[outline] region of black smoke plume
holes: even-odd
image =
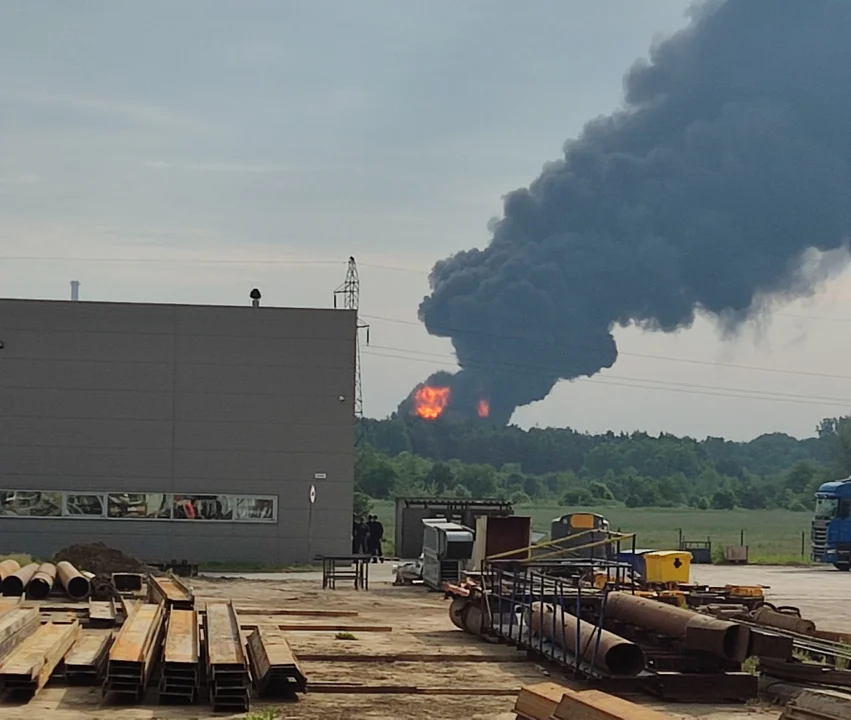
[[[810,295],[827,275],[845,265],[851,205],[851,0],[727,0],[694,7],[688,27],[652,48],[649,61],[639,61],[625,74],[625,106],[614,114],[588,122],[578,139],[565,143],[564,158],[548,165],[531,185],[506,195],[503,218],[493,224],[493,237],[486,249],[465,251],[435,264],[430,277],[431,291],[418,312],[430,334],[452,338],[461,370],[454,379],[453,410],[464,415],[481,392],[491,400],[491,421],[507,422],[516,407],[544,398],[558,380],[589,376],[614,365],[618,353],[611,329],[633,323],[644,329],[671,332],[691,326],[697,311],[714,315],[723,330],[731,330],[775,301]]]

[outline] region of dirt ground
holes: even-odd
[[[513,693],[525,684],[558,679],[539,664],[511,648],[478,640],[456,629],[448,619],[447,604],[440,595],[418,587],[401,588],[390,585],[390,565],[375,568],[369,592],[349,590],[321,591],[318,575],[272,576],[268,579],[202,578],[192,580],[198,601],[227,598],[239,607],[286,608],[294,607],[357,610],[358,617],[334,619],[243,614],[242,623],[322,623],[332,627],[342,625],[389,625],[393,630],[374,632],[354,630],[355,639],[336,639],[334,630],[288,632],[293,651],[300,656],[332,655],[334,659],[302,659],[302,668],[312,683],[353,683],[369,686],[415,686],[423,688],[475,688],[480,694],[454,697],[422,694],[347,694],[339,692],[311,692],[294,702],[267,706],[253,702],[252,712],[274,707],[282,718],[305,720],[335,720],[355,717],[370,720],[471,719],[513,720]],[[844,608],[851,590],[851,574],[819,569],[696,567],[693,579],[712,584],[769,584],[768,596],[772,602],[799,607],[823,629],[851,630],[851,614]],[[121,706],[101,698],[99,688],[70,688],[50,685],[24,706],[4,705],[0,711],[1,720],[167,719],[182,720],[244,716],[211,713],[207,707]],[[758,707],[661,705],[644,698],[632,698],[668,712],[673,718],[713,720],[776,719],[780,711]],[[410,654],[405,662],[389,662],[387,656],[401,653]]]

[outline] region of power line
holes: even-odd
[[[830,379],[851,380],[851,376],[798,370],[789,370],[777,368],[745,365],[650,354],[618,350],[618,355],[670,362],[676,362],[696,365],[772,373],[797,375]],[[481,330],[471,330],[441,326],[434,326],[434,330],[448,334],[465,335],[463,334],[491,337],[499,339],[514,340],[573,351],[580,349],[591,349],[590,346],[564,342],[547,340],[526,336],[521,336],[490,332]],[[421,323],[417,322],[374,315],[363,315],[370,319],[421,327]]]
[[[344,261],[330,260],[314,260],[275,258],[269,258],[253,260],[231,259],[200,259],[178,258],[155,258],[151,257],[131,258],[85,257],[68,257],[12,256],[0,256],[0,261],[68,262],[109,263],[117,263],[124,264],[128,263],[177,264],[232,265],[332,265],[336,266],[345,265]]]
[[[655,383],[655,385],[644,385],[628,382],[613,381],[606,378],[577,378],[570,381],[640,389],[729,398],[821,406],[832,406],[846,408],[851,404],[851,400],[842,402],[840,397],[818,402],[807,396],[800,396],[782,393],[771,393],[767,391],[753,391],[743,389],[730,389],[734,392],[709,392],[713,386],[690,385],[683,383],[674,383],[637,378],[618,378],[622,380],[633,380],[646,383]],[[431,364],[436,363],[433,359],[374,352],[364,352],[365,355]],[[529,370],[511,370],[514,374],[553,377],[551,373],[533,372]],[[472,363],[464,366],[484,370],[501,370],[497,367]],[[758,393],[765,392],[765,395],[742,393]],[[443,362],[448,364],[448,355]],[[686,388],[706,388],[703,390]],[[674,387],[681,384],[686,387]]]
[[[727,387],[716,385],[709,385],[643,378],[606,374],[607,379],[628,381],[645,382],[684,387],[749,393],[814,400],[821,400],[851,404],[851,398],[844,398],[798,394],[773,391],[753,390],[748,388],[734,387]],[[557,377],[558,370],[528,364],[506,363],[487,363],[481,367],[501,372],[528,371],[542,377]],[[452,355],[407,350],[402,348],[374,345],[371,348],[395,352],[403,352],[415,355],[425,355],[458,362],[456,357]]]

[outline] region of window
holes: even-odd
[[[234,496],[220,495],[174,495],[173,516],[176,519],[199,520],[232,520],[234,516],[233,509]]]
[[[263,520],[267,521],[274,520],[276,515],[275,508],[275,499],[271,497],[245,496],[236,497],[235,518],[242,520]]]
[[[164,494],[138,494],[123,493],[119,494],[108,494],[108,517],[113,518],[127,518],[166,519],[171,518],[171,496]]]
[[[836,517],[838,507],[839,503],[837,498],[827,497],[824,496],[816,498],[815,517],[825,519],[830,519]]]
[[[32,517],[57,517],[62,515],[62,493],[54,491],[0,491],[0,514],[7,516]]]
[[[104,495],[100,494],[79,494],[67,493],[65,496],[65,502],[63,515],[73,517],[103,517],[105,514],[105,502]]]
[[[62,517],[83,519],[181,521],[275,523],[277,519],[277,495],[251,496],[225,494],[199,494],[111,492],[40,491],[26,490],[0,490],[0,517]]]

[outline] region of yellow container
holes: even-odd
[[[737,597],[764,597],[763,587],[758,586],[726,585],[725,590],[729,595]]]
[[[689,551],[658,551],[657,552],[645,553],[643,557],[645,568],[645,582],[650,583],[688,583],[690,579],[690,565],[692,557]]]

